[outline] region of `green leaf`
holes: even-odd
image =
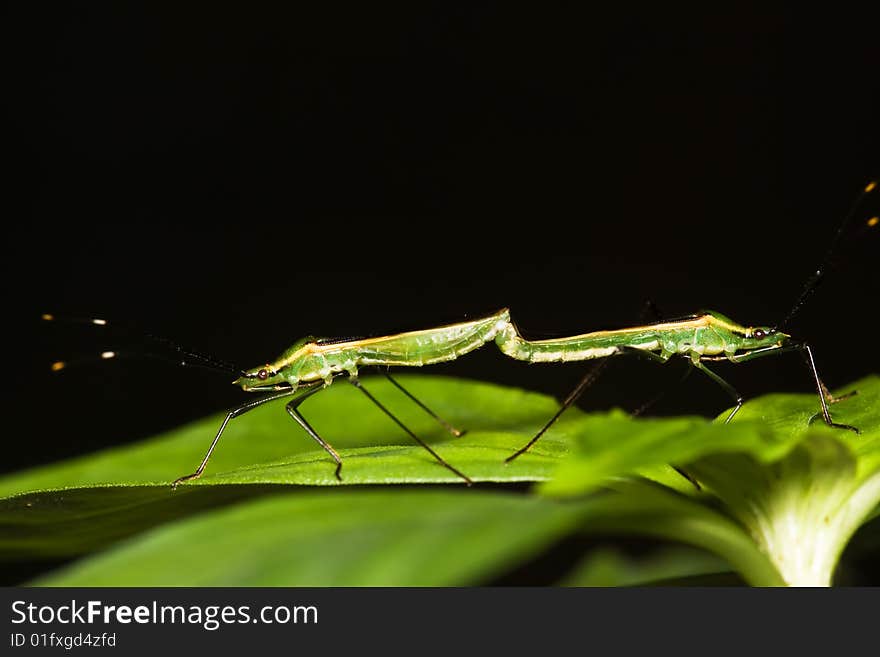
[[[769,395],[745,405],[736,422],[726,426],[708,426],[687,418],[638,422],[626,417],[615,418],[592,432],[585,430],[597,418],[582,418],[574,428],[573,455],[561,464],[555,478],[541,486],[546,493],[570,495],[592,489],[616,472],[640,469],[644,475],[656,469],[659,458],[686,465],[686,470],[709,490],[700,496],[710,503],[715,496],[748,532],[754,545],[771,561],[782,582],[791,585],[829,585],[839,558],[855,530],[874,515],[880,502],[880,377],[869,377],[852,385],[860,394],[833,406],[835,420],[861,427],[861,435],[808,422],[817,407],[815,397],[802,395]],[[661,514],[653,507],[640,530],[647,533],[664,531],[667,538],[690,541],[695,538],[669,518],[661,528],[654,525]],[[753,568],[754,563],[737,566],[752,583],[772,583],[760,572],[751,575],[742,568]],[[704,546],[730,558],[720,550],[728,548],[718,543]],[[609,519],[624,529],[625,513]],[[656,504],[659,493],[655,492],[645,504]],[[614,439],[619,449],[609,449],[609,440]]]
[[[870,518],[880,499],[880,469],[871,470],[860,468],[853,449],[839,435],[811,434],[783,458],[773,464],[762,464],[746,454],[717,454],[707,456],[691,466],[691,471],[712,490],[751,532],[754,539],[770,557],[788,585],[830,586],[839,557],[848,541],[859,527]]]
[[[763,453],[772,449],[781,454],[788,450],[793,439],[782,437],[757,422],[738,423],[737,426],[713,424],[704,419],[687,417],[654,419],[634,418],[621,413],[605,416],[595,415],[578,419],[567,426],[568,435],[573,443],[572,454],[559,464],[551,479],[541,486],[541,491],[552,496],[583,494],[601,485],[611,476],[636,472],[648,472],[665,463],[686,464],[703,454],[719,450],[752,452],[759,451]]]
[[[785,456],[810,433],[825,430],[840,434],[841,430],[828,430],[819,423],[809,424],[809,419],[819,409],[815,395],[786,395],[774,394],[747,402],[731,424],[709,423],[700,418],[637,419],[623,414],[583,416],[569,423],[559,433],[571,443],[571,455],[559,464],[551,479],[541,486],[541,491],[550,495],[576,495],[595,489],[611,476],[637,472],[686,491],[684,479],[678,475],[672,476],[663,464],[686,465],[707,454],[728,453],[748,454],[761,463],[770,463]],[[880,440],[876,437],[880,423],[880,377],[873,376],[859,381],[849,388],[859,390],[859,394],[833,407],[835,420],[862,427],[861,437],[844,430],[844,436],[858,457],[860,470],[873,473],[880,464]],[[727,418],[727,411],[718,417]]]
[[[807,423],[817,406],[813,395],[773,395],[748,402],[732,424],[724,426],[697,418],[637,420],[616,412],[586,416],[572,409],[531,451],[507,466],[502,460],[531,438],[558,406],[551,398],[481,383],[414,375],[403,379],[408,387],[441,415],[470,432],[462,438],[452,438],[385,380],[366,380],[372,391],[438,452],[477,481],[543,481],[542,490],[558,495],[588,495],[581,518],[583,531],[601,535],[645,535],[690,544],[719,555],[751,584],[766,585],[801,582],[784,560],[797,553],[796,541],[828,544],[820,571],[829,573],[852,532],[880,507],[878,488],[880,461],[880,377],[869,377],[854,384],[861,394],[832,407],[835,419],[862,427],[862,436]],[[407,437],[352,387],[338,383],[302,406],[312,425],[339,447],[345,462],[343,487],[333,477],[333,462],[290,421],[280,403],[266,406],[233,421],[203,479],[172,491],[167,483],[199,462],[222,417],[210,418],[139,444],[110,450],[0,479],[0,545],[3,559],[63,558],[87,554],[131,536],[128,549],[167,530],[185,532],[188,525],[227,511],[210,509],[240,502],[236,509],[263,508],[249,498],[291,488],[279,484],[321,485],[325,494],[358,496],[386,491],[351,488],[351,484],[461,482]],[[445,491],[449,511],[468,507],[479,491],[462,487]],[[781,521],[795,516],[804,531],[779,541]],[[705,485],[701,493],[666,464],[682,464]],[[749,504],[784,511],[763,517],[743,511]],[[277,506],[278,515],[263,514],[260,521],[283,526],[289,521]],[[384,500],[393,506],[412,492],[403,487]],[[261,562],[271,556],[255,547],[253,568],[271,568]],[[344,510],[329,506],[325,521],[330,527]],[[833,528],[832,536],[814,530],[823,523]],[[246,549],[251,536],[236,535],[236,540]],[[321,552],[336,549],[317,540]],[[654,483],[632,479],[636,474],[650,478]],[[483,547],[474,542],[475,560]],[[548,498],[535,503],[560,504]]]
[[[281,402],[262,407],[231,422],[203,479],[171,489],[169,482],[197,465],[223,417],[217,415],[134,445],[112,449],[0,478],[0,517],[0,558],[8,561],[76,557],[146,529],[240,499],[264,494],[277,484],[325,485],[339,488],[332,460],[288,417]],[[437,377],[400,377],[407,387],[440,414],[468,431],[468,435],[454,439],[383,378],[365,380],[365,385],[437,451],[476,480],[509,482],[537,480],[547,476],[553,465],[565,452],[565,444],[550,436],[530,460],[505,466],[503,459],[528,440],[556,409],[555,401],[542,395],[480,383]],[[302,410],[313,426],[339,446],[344,462],[342,485],[388,483],[462,482],[404,434],[353,387],[340,382],[306,402]]]
[[[248,498],[285,489],[279,486],[241,486],[193,487],[172,492],[169,486],[130,486],[126,487],[96,487],[32,493],[0,500],[0,561],[29,561],[75,557],[104,548],[111,543],[157,525]]]
[[[659,484],[641,479],[620,479],[613,484],[612,490],[589,498],[582,528],[584,532],[602,536],[647,536],[679,542],[701,548],[722,558],[750,584],[761,586],[779,586],[785,583],[774,564],[741,524],[703,501],[674,491]]]
[[[546,478],[567,449],[563,437],[547,436],[530,457],[504,466],[503,460],[529,439],[556,409],[556,402],[547,396],[489,384],[440,377],[408,376],[399,379],[438,414],[468,432],[461,438],[452,437],[382,377],[363,380],[366,387],[449,462],[477,481],[533,481]],[[408,483],[462,483],[458,477],[435,461],[353,387],[339,382],[305,402],[300,410],[314,428],[340,451],[343,461],[343,484]],[[202,478],[178,488],[224,484],[269,484],[336,485],[333,460],[288,417],[283,400],[265,405],[230,422]],[[134,445],[112,449],[0,478],[0,497],[27,492],[110,485],[121,486],[166,485],[197,467],[223,419],[219,414]],[[581,415],[575,410],[570,419]]]
[[[645,556],[634,557],[609,547],[598,548],[590,553],[559,583],[563,586],[580,587],[640,586],[663,584],[708,575],[714,575],[731,572],[731,567],[725,561],[705,551],[679,546],[665,546]]]
[[[379,490],[339,490],[273,495],[163,526],[103,553],[38,579],[32,584],[48,586],[433,586],[479,584],[525,560],[578,525],[583,504],[566,503],[520,495],[477,491]]]
[[[874,515],[880,502],[880,377],[869,377],[853,384],[858,396],[832,406],[835,420],[860,427],[861,433],[829,428],[817,422],[784,457],[769,463],[757,460],[754,454],[709,454],[690,466],[689,471],[696,475],[750,531],[755,541],[774,563],[789,585],[826,586],[831,583],[840,555],[856,530]],[[794,426],[809,421],[809,410],[796,406],[794,398],[775,395],[752,405],[747,415],[758,416],[773,424],[776,431],[796,434]]]

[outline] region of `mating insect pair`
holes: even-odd
[[[841,400],[832,396],[820,379],[810,345],[794,339],[782,330],[825,276],[836,243],[864,196],[875,190],[875,182],[867,185],[838,231],[822,264],[808,281],[789,314],[777,326],[745,327],[718,313],[708,311],[682,318],[615,330],[606,330],[547,340],[529,341],[519,333],[506,308],[481,319],[428,329],[365,339],[327,339],[305,338],[295,343],[274,361],[245,371],[169,343],[183,362],[233,372],[239,376],[234,383],[246,391],[269,393],[228,412],[196,472],[175,480],[174,485],[200,477],[230,420],[266,403],[289,397],[286,411],[336,462],[335,476],[341,481],[342,460],[336,450],[313,429],[298,410],[305,400],[331,384],[337,376],[344,376],[442,465],[469,484],[471,480],[442,457],[400,421],[367,390],[358,379],[359,368],[372,366],[391,367],[419,367],[454,360],[492,341],[510,358],[533,363],[548,363],[582,361],[639,353],[663,364],[675,356],[687,358],[690,364],[721,386],[736,403],[725,421],[729,423],[743,403],[743,399],[731,385],[708,367],[706,362],[721,361],[740,363],[766,356],[791,352],[802,353],[818,393],[820,410],[811,420],[821,416],[826,425],[858,432],[857,428],[832,421],[828,405]],[[507,463],[526,452],[577,399],[598,373],[595,369],[586,375],[544,427],[525,445],[507,458]],[[386,372],[390,381],[455,436],[463,433],[445,422]],[[867,228],[877,227],[878,217],[867,219]],[[102,358],[114,358],[114,352],[103,352]],[[55,363],[52,370],[63,369],[64,363]]]
[[[809,346],[791,341],[790,336],[774,329],[743,327],[716,313],[709,313],[648,325],[540,341],[529,341],[522,337],[511,320],[508,308],[476,320],[423,330],[365,339],[328,340],[309,337],[297,342],[272,362],[241,372],[235,383],[245,391],[269,394],[237,407],[227,414],[198,469],[193,473],[177,480],[175,484],[200,477],[229,421],[268,402],[289,398],[285,410],[336,462],[336,477],[341,480],[342,461],[338,453],[301,415],[299,407],[306,399],[329,385],[339,376],[344,376],[436,459],[441,464],[470,484],[468,477],[446,461],[379,402],[358,380],[359,368],[373,366],[418,367],[454,360],[494,340],[504,354],[517,360],[535,363],[582,361],[630,353],[644,353],[661,362],[666,362],[674,355],[684,356],[728,391],[738,404],[726,420],[731,419],[742,403],[742,398],[728,384],[706,367],[704,361],[727,359],[736,363],[784,350],[801,349],[805,354],[819,390],[823,417],[827,424],[835,426],[828,411],[824,389],[818,376]],[[511,456],[508,461],[527,451],[577,398],[592,377],[590,373],[543,429],[527,444]],[[191,352],[181,352],[182,361],[234,371],[233,367]],[[441,419],[386,372],[390,381],[456,436],[462,433]],[[116,352],[103,352],[102,358],[113,358]],[[62,363],[55,363],[53,369],[61,369]]]

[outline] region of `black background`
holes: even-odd
[[[10,402],[2,468],[11,470],[142,438],[237,403],[242,397],[225,376],[135,359],[87,366],[52,376],[48,363],[133,343],[127,334],[88,327],[39,324],[39,313],[121,319],[247,368],[268,360],[302,335],[370,335],[455,322],[507,306],[526,335],[544,337],[633,324],[649,298],[671,317],[711,307],[747,324],[773,324],[786,314],[859,190],[878,169],[876,70],[880,55],[875,31],[863,15],[746,3],[678,12],[668,7],[541,5],[417,3],[378,10],[371,2],[314,6],[289,2],[270,9],[235,3],[149,5],[89,3],[50,9],[21,2],[5,21],[11,56],[9,133],[18,150],[8,210],[4,238],[7,309]],[[877,370],[878,239],[843,240],[839,267],[791,324],[791,332],[812,341],[823,377],[835,387]],[[491,347],[433,371],[563,394],[576,382],[584,366],[528,366],[505,359]],[[582,408],[634,407],[679,377],[679,366],[620,361],[582,401]],[[797,356],[718,368],[746,397],[777,390],[810,391],[810,381]],[[658,413],[717,413],[730,402],[711,382],[695,376],[654,410]]]

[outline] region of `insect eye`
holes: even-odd
[[[766,334],[764,330],[760,329],[756,329],[753,334],[753,338],[760,339],[766,336]]]
[[[268,377],[268,373],[266,369],[260,369],[257,374],[257,378],[261,380],[266,380]]]

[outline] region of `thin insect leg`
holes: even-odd
[[[779,347],[775,346],[764,347],[731,356],[726,355],[706,356],[701,356],[701,361],[706,362],[711,361],[715,362],[724,361],[732,362],[737,364],[747,362],[757,358],[791,352],[800,351],[800,345],[790,344]]]
[[[569,394],[555,414],[529,442],[506,459],[505,463],[509,463],[530,449],[559,418],[570,406],[574,404],[587,388],[592,385],[607,365],[608,361],[606,357],[584,375],[573,391]],[[666,363],[667,358],[651,352],[627,347],[623,347],[618,350],[618,354],[629,353],[634,353],[646,355],[660,362]],[[659,311],[654,303],[649,300],[644,305],[640,314],[643,318],[649,311],[659,315]]]
[[[568,396],[558,411],[529,443],[508,458],[505,462],[509,462],[526,451],[557,421],[564,411],[574,403],[583,393],[585,389],[595,381],[606,366],[608,361],[603,360],[586,373],[582,379]],[[644,303],[639,315],[639,321],[643,321],[646,315],[650,313],[658,319],[663,315],[654,302],[649,299]],[[643,353],[663,362],[667,360],[651,352],[647,352],[629,347],[621,347],[619,353]]]
[[[845,429],[860,433],[859,429],[850,425],[833,422],[828,409],[828,403],[835,403],[856,394],[856,390],[837,398],[833,397],[829,398],[830,393],[818,375],[811,349],[807,343],[793,343],[777,348],[768,348],[758,349],[728,358],[731,362],[738,363],[746,362],[753,359],[770,355],[797,351],[801,353],[813,377],[817,390],[821,408],[820,412],[811,417],[809,422],[812,423],[820,414],[828,426]],[[710,360],[718,360],[721,358],[714,358]]]
[[[688,378],[693,371],[693,367],[689,364],[688,364],[679,380],[671,387],[663,390],[652,398],[631,412],[630,415],[636,417],[641,415],[665,397],[669,393],[671,389],[680,385]]]
[[[834,395],[820,379],[820,384],[822,392],[828,404],[835,404],[858,394],[858,390],[854,390],[839,396]]]
[[[661,364],[668,363],[669,357],[649,351],[627,346],[620,347],[622,353],[647,358]],[[669,392],[669,387],[657,395],[640,406],[631,413],[632,416],[638,416],[665,396]],[[684,374],[681,378],[678,383],[682,383],[689,375],[692,369],[689,365],[686,369]]]
[[[697,491],[701,491],[702,487],[700,483],[690,474],[685,470],[679,466],[671,465],[671,466],[676,472],[693,485]]]
[[[743,405],[744,399],[729,383],[706,367],[701,361],[692,361],[693,366],[700,370],[719,385],[734,399],[736,406],[731,412],[725,420],[725,424],[730,422]]]
[[[303,390],[301,394],[287,404],[286,409],[289,415],[333,458],[336,464],[335,476],[338,481],[342,481],[341,475],[342,461],[339,455],[333,447],[323,439],[320,436],[309,424],[297,409],[301,403],[314,394],[323,389],[323,384],[319,383],[307,389]]]
[[[505,459],[505,463],[509,463],[530,449],[559,418],[570,406],[574,404],[587,388],[592,384],[609,362],[607,358],[601,361],[586,373],[574,389],[567,397],[557,411],[536,435],[525,445],[510,456]]]
[[[671,388],[667,388],[650,400],[631,413],[632,416],[638,416],[665,396]],[[625,349],[627,353],[634,353],[638,355],[644,355],[662,364],[667,362],[668,359],[658,354],[648,351],[639,350],[634,348],[629,347]],[[672,468],[695,487],[697,491],[701,491],[702,487],[696,479],[685,470],[679,466],[671,465]],[[683,374],[678,381],[676,385],[681,385],[689,376],[693,369],[689,363]]]
[[[601,361],[587,372],[572,392],[568,396],[555,414],[529,442],[505,460],[505,464],[511,462],[519,456],[529,450],[534,443],[538,441],[572,404],[582,395],[586,388],[592,385],[607,365],[607,359]],[[661,314],[655,303],[649,299],[644,304],[639,314],[640,322],[649,312],[659,318]]]
[[[828,409],[828,405],[826,399],[827,388],[821,380],[818,374],[812,352],[810,346],[805,343],[801,343],[801,349],[808,367],[811,371],[816,384],[821,406],[821,414],[827,426],[838,428],[847,429],[859,434],[860,430],[854,426],[833,422]],[[810,418],[809,423],[811,424],[818,417],[819,412]]]
[[[649,350],[644,350],[627,346],[620,347],[622,353],[647,358],[660,364],[664,364],[668,362],[670,356],[661,355]],[[631,413],[632,416],[638,416],[665,396],[671,388],[667,388],[657,395],[640,406]],[[678,383],[681,384],[690,374],[692,368],[688,366]]]
[[[473,484],[472,480],[447,462],[436,452],[407,427],[371,394],[363,386],[356,378],[349,378],[349,382],[359,390],[402,429],[414,440],[431,454],[438,462],[461,478],[469,485]]]
[[[636,417],[640,416],[666,396],[671,388],[666,388],[658,394],[641,405],[630,413],[631,416]],[[648,299],[645,304],[642,313],[643,316],[649,313],[653,316],[654,321],[661,322],[665,320],[665,315],[653,300]],[[680,466],[670,465],[675,471],[694,486],[697,491],[701,491],[702,487],[696,479]],[[685,369],[683,374],[674,387],[680,386],[690,375],[693,369],[689,364]],[[665,362],[665,359],[658,357],[661,362]],[[650,351],[651,355],[655,355]]]
[[[463,430],[459,430],[435,413],[400,384],[397,380],[393,378],[387,370],[382,370],[387,379],[446,430],[447,432],[456,437],[460,437],[467,433]]]
[[[171,485],[174,490],[180,483],[199,478],[202,474],[221,436],[230,420],[239,416],[257,407],[269,402],[292,395],[296,393],[296,389],[290,389],[251,401],[231,411],[227,414],[202,461],[197,470],[193,473],[176,479]]]

